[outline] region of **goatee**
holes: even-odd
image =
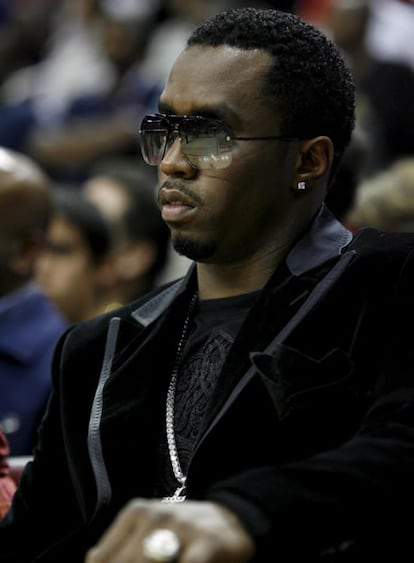
[[[216,245],[213,241],[203,242],[198,242],[191,240],[179,237],[174,237],[172,240],[173,247],[178,254],[185,256],[191,260],[201,262],[205,261],[211,257],[214,253],[216,249]]]

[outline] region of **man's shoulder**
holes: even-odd
[[[357,231],[353,239],[345,250],[355,250],[357,254],[362,255],[370,256],[390,254],[399,255],[406,255],[414,250],[414,233],[387,232],[371,227],[366,227]]]
[[[395,283],[404,276],[404,280],[414,279],[414,233],[385,232],[369,226],[358,231],[345,250],[353,252],[355,256],[348,271],[351,276],[375,290],[373,288],[395,287]]]

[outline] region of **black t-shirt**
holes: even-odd
[[[175,414],[174,427],[177,450],[182,471],[186,473],[192,450],[197,438],[202,419],[229,350],[239,330],[242,323],[259,292],[253,292],[233,297],[200,301],[196,306],[185,343],[178,373],[175,398]],[[159,497],[172,495],[178,486],[170,462],[164,421],[161,432],[159,453],[160,457],[160,467],[155,496]]]

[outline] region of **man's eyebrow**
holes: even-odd
[[[232,118],[235,119],[236,115],[227,105],[223,104],[218,106],[204,106],[198,107],[193,111],[186,115],[195,115],[218,120],[226,121]],[[173,110],[166,104],[159,102],[159,112],[166,115],[171,114],[175,114]]]
[[[207,118],[215,119],[227,122],[229,120],[232,118],[235,119],[235,114],[228,106],[223,104],[219,106],[211,106],[201,107],[197,109],[197,114]]]

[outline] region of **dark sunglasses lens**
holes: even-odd
[[[164,155],[168,134],[168,123],[166,119],[156,116],[145,116],[142,122],[139,134],[141,150],[145,162],[151,165],[158,165],[161,161]]]
[[[194,117],[188,119],[182,123],[181,129],[184,145],[184,153],[191,164],[196,167],[203,169],[218,169],[227,167],[231,163],[232,143],[229,134],[221,124],[212,120]]]
[[[191,117],[180,117],[176,116],[166,117],[155,115],[147,115],[143,119],[139,133],[141,151],[145,162],[151,165],[159,165],[164,157],[165,153],[173,138],[175,131],[180,137],[183,151],[187,159],[194,167],[202,169],[219,169],[227,167],[231,163],[232,153],[232,142],[231,137],[224,125],[217,121],[197,116]]]

